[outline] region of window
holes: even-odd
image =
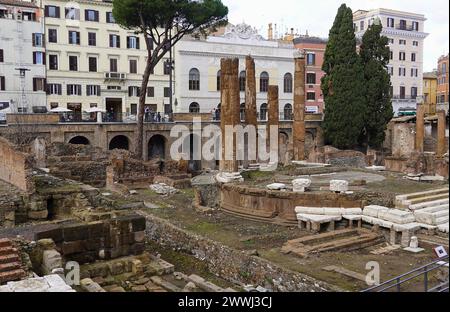
[[[111,35],[113,34],[109,35],[109,36],[110,45],[108,46],[115,48],[120,48],[120,36],[118,35]]]
[[[33,91],[45,91],[45,78],[33,78]]]
[[[49,55],[49,69],[52,70],[58,70],[58,55]]]
[[[391,66],[390,65],[387,69],[390,76],[393,76],[394,74],[394,68]]]
[[[5,78],[4,76],[0,76],[0,91],[4,91],[6,90],[5,85]]]
[[[129,60],[129,70],[130,74],[137,74],[137,60]]]
[[[86,95],[89,96],[100,96],[100,86],[98,85],[87,85],[86,88]]]
[[[137,108],[138,108],[137,104],[130,104],[130,109],[131,109],[130,111],[131,115],[137,115],[138,113]]]
[[[395,22],[394,18],[387,18],[387,27],[392,28],[394,28],[395,24]]]
[[[106,22],[109,23],[115,23],[115,22],[112,12],[106,12]]]
[[[0,49],[0,63],[3,62],[4,62],[4,53],[3,49]]]
[[[60,18],[60,8],[56,6],[45,5],[45,17],[58,18]]]
[[[99,12],[95,10],[85,10],[85,21],[98,22],[99,20]]]
[[[246,73],[245,71],[241,71],[239,75],[239,87],[241,92],[245,92],[246,86]]]
[[[164,75],[170,75],[171,73],[172,67],[169,60],[165,60],[167,61],[164,61],[163,65]]]
[[[130,97],[139,97],[140,93],[140,88],[136,86],[129,86],[128,90],[129,96]]]
[[[190,104],[189,108],[189,112],[192,113],[200,113],[200,105],[198,103],[194,102]]]
[[[292,93],[293,87],[293,79],[292,74],[288,73],[286,73],[284,77],[284,92],[287,93]]]
[[[69,44],[75,44],[80,45],[80,32],[74,31],[70,31],[68,32],[69,40]]]
[[[216,84],[216,90],[219,91],[221,90],[221,71],[220,69],[217,73]]]
[[[415,31],[419,31],[419,22],[412,22],[412,30]]]
[[[48,29],[48,42],[53,43],[57,43],[57,29]]]
[[[406,45],[407,43],[407,41],[403,39],[400,39],[399,42],[400,45]]]
[[[403,86],[401,86],[400,89],[400,99],[405,99],[406,97],[406,88]]]
[[[155,96],[154,93],[154,87],[147,87],[147,97],[149,97],[153,98]]]
[[[32,46],[37,47],[43,47],[43,34],[41,33],[33,33],[32,36]]]
[[[390,44],[394,44],[394,42],[395,42],[393,38],[388,38],[389,45]]]
[[[284,120],[291,120],[293,119],[292,113],[293,109],[292,111],[292,105],[290,104],[286,104],[284,107]]]
[[[417,41],[413,41],[413,46],[414,46],[418,47],[419,46],[419,42]]]
[[[33,64],[44,65],[45,65],[45,53],[43,52],[33,52]]]
[[[399,29],[402,30],[407,30],[407,21],[405,20],[400,20],[400,22]]]
[[[306,78],[307,82],[305,83],[310,84],[316,84],[316,74],[314,73],[307,73]]]
[[[260,76],[260,92],[268,92],[269,80],[269,74],[266,72],[262,72]]]
[[[394,56],[394,52],[392,51],[390,51],[390,60],[393,60]]]
[[[411,77],[418,77],[418,69],[416,68],[411,68]]]
[[[314,64],[315,66],[315,61],[316,57],[314,53],[308,53],[307,56],[307,65],[313,66]]]
[[[411,61],[414,62],[416,61],[416,53],[412,53],[411,56]]]
[[[365,24],[364,21],[360,21],[360,29],[362,32],[365,28]]]
[[[78,57],[76,56],[69,56],[69,70],[72,71],[78,71]]]
[[[97,72],[97,57],[90,57],[88,58],[89,68],[89,72]]]
[[[259,113],[260,120],[267,120],[267,105],[268,104],[264,103],[260,106],[260,115]]]
[[[307,100],[310,101],[314,101],[316,100],[316,96],[315,92],[307,92]]]
[[[411,87],[411,97],[412,99],[416,99],[418,94],[418,88],[416,87]]]
[[[130,49],[140,49],[139,38],[135,36],[128,36],[127,39],[127,48]]]
[[[118,73],[118,63],[117,59],[113,58],[111,58],[110,61],[110,72],[116,73],[117,71]]]
[[[89,32],[88,35],[88,45],[91,46],[96,46],[96,33],[92,32]]]
[[[404,52],[399,52],[399,60],[401,61],[405,61],[406,59],[406,53]]]
[[[60,84],[47,84],[47,94],[54,95],[61,95],[62,93],[62,85]]]
[[[189,90],[200,90],[200,73],[198,69],[194,68],[190,70],[189,75]]]
[[[80,10],[76,8],[65,8],[65,18],[71,20],[80,20]]]
[[[170,89],[169,87],[165,87],[164,90],[164,96],[165,98],[169,98],[171,94]]]
[[[68,84],[67,87],[67,95],[71,96],[69,95],[81,96],[81,85],[75,84]]]
[[[399,67],[399,76],[406,76],[406,68],[402,67]]]

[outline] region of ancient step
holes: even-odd
[[[12,245],[12,244],[10,240],[6,238],[2,238],[1,240],[0,238],[0,248],[5,247],[11,247]]]
[[[0,264],[0,272],[6,272],[16,270],[21,268],[21,266],[20,262],[9,262],[11,263],[6,263]]]
[[[403,203],[406,205],[413,205],[422,203],[433,202],[438,200],[447,199],[447,201],[449,197],[448,193],[446,194],[439,194],[423,197],[416,198],[408,200],[405,200]]]
[[[0,247],[0,256],[13,254],[17,253],[17,250],[11,246],[7,247]]]
[[[447,199],[442,199],[433,201],[425,202],[412,205],[409,206],[409,209],[413,211],[422,209],[434,207],[444,205],[448,205],[449,203],[449,198],[445,198]]]
[[[153,283],[164,288],[165,289],[172,292],[181,292],[181,289],[177,286],[163,279],[162,277],[158,276],[153,276],[150,278]]]
[[[450,193],[448,188],[441,188],[443,189],[438,189],[422,192],[408,194],[400,195],[396,196],[396,206],[397,204],[401,206],[403,201],[408,200],[414,199],[422,197],[431,196],[441,194],[446,194]],[[400,208],[406,208],[404,207],[397,207]]]
[[[10,254],[6,255],[0,256],[0,264],[2,264],[14,262],[20,261],[19,256],[16,254]]]
[[[449,211],[449,205],[447,204],[443,205],[435,206],[432,207],[421,209],[417,211],[416,212],[429,213],[435,213],[445,211],[448,213]]]
[[[4,272],[0,272],[0,284],[3,284],[11,281],[15,281],[19,280],[25,276],[26,275],[24,270],[22,269],[16,269],[16,270]]]

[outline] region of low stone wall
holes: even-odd
[[[144,250],[144,242],[145,218],[138,215],[125,215],[103,222],[94,222],[83,224],[64,226],[47,231],[39,232],[35,234],[35,240],[46,239],[51,239],[55,242],[57,250],[67,259],[77,261],[81,263],[91,263],[101,259],[113,259],[125,256],[142,254]]]
[[[358,199],[351,195],[328,193],[302,193],[304,194],[289,192],[271,191],[259,188],[252,188],[247,186],[233,185],[223,185],[220,194],[220,198],[221,208],[229,212],[254,219],[258,219],[276,223],[297,224],[297,217],[295,211],[295,206],[314,207],[357,208],[362,208],[364,204],[362,200]]]
[[[205,262],[211,272],[230,282],[243,285],[248,284],[259,285],[277,291],[304,292],[314,292],[337,291],[338,289],[326,283],[317,280],[303,274],[288,270],[268,261],[258,257],[248,255],[244,252],[233,249],[222,244],[178,228],[169,222],[160,218],[150,215],[146,215],[147,223],[146,235],[147,239],[154,241],[162,246],[191,254],[198,259]]]
[[[31,178],[33,165],[33,158],[31,155],[18,151],[15,146],[0,136],[0,179],[15,186],[19,189],[28,193],[34,193],[34,185]]]

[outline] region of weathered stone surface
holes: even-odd
[[[228,173],[230,172],[219,172],[215,177],[216,181],[220,183],[226,183],[239,182],[243,182],[244,180],[240,173],[238,172]]]
[[[45,250],[43,253],[42,265],[42,269],[45,275],[46,274],[51,274],[54,269],[62,268],[62,258],[60,253],[55,250]],[[49,277],[50,280],[53,277]]]
[[[423,152],[424,150],[424,142],[425,130],[424,123],[425,111],[425,107],[422,103],[417,105],[416,126],[415,149],[415,150],[419,152]]]
[[[348,181],[342,180],[331,180],[330,183],[330,191],[335,192],[347,192],[349,189],[349,185]]]
[[[168,195],[175,194],[179,191],[178,190],[168,185],[163,183],[158,183],[160,184],[154,184],[150,185],[150,189],[158,194],[163,195]]]
[[[447,152],[447,145],[448,141],[446,139],[446,116],[445,111],[442,110],[437,112],[438,117],[437,146],[436,155],[439,159],[439,157],[443,157]]]
[[[284,190],[288,187],[284,184],[280,183],[275,183],[267,185],[267,189],[272,190]]]
[[[85,291],[90,292],[107,292],[97,283],[96,283],[89,278],[85,278],[87,279],[83,279],[80,281],[80,285]]]
[[[293,187],[293,191],[296,192],[302,193],[305,192],[306,188],[308,188],[311,184],[311,180],[309,179],[296,179],[292,181]]]
[[[305,127],[305,69],[305,57],[304,53],[299,55],[296,55],[295,60],[294,88],[294,104],[293,111],[294,115],[293,128],[293,159],[297,161],[305,160],[305,136],[306,132]]]

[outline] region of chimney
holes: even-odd
[[[272,23],[269,24],[268,33],[268,40],[273,40],[273,30]]]
[[[291,34],[293,37],[294,33],[294,28],[291,28]]]

